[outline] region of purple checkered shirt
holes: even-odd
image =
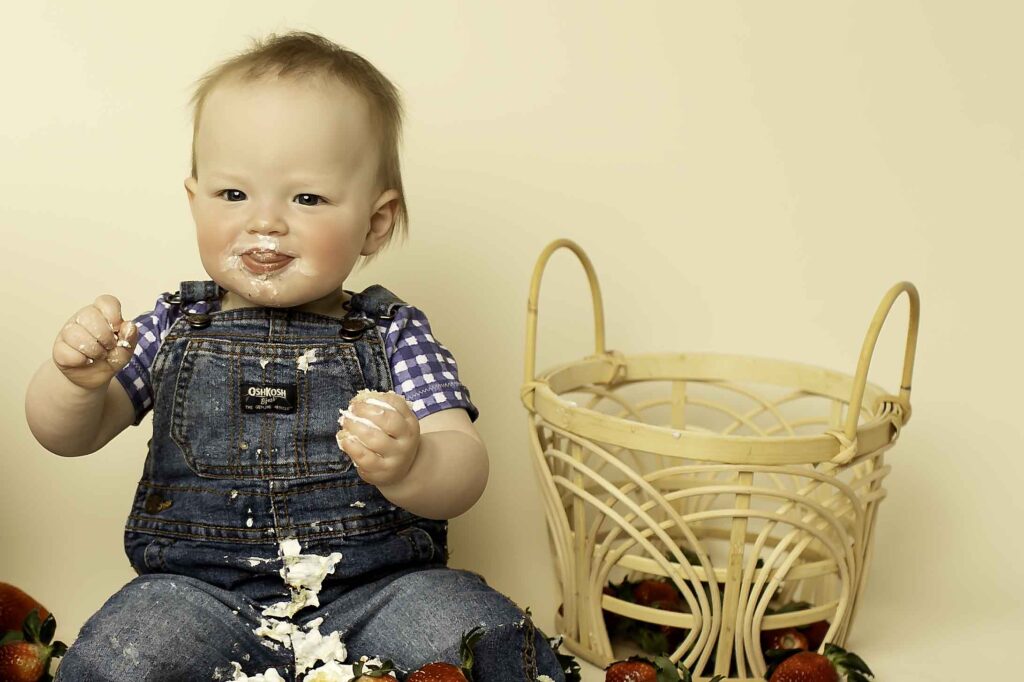
[[[389,324],[378,326],[390,364],[394,390],[412,403],[414,414],[420,419],[432,413],[451,408],[464,408],[474,423],[480,413],[471,401],[468,389],[460,382],[455,359],[445,346],[435,339],[425,314],[414,306],[405,305],[398,308]],[[220,310],[220,301],[201,301],[186,307],[170,305],[163,296],[157,300],[153,310],[136,317],[134,321],[139,331],[139,340],[131,360],[116,376],[128,394],[135,408],[135,425],[139,424],[152,407],[153,399],[150,370],[160,344],[177,318],[186,312],[206,313]]]

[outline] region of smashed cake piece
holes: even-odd
[[[379,407],[387,410],[396,411],[396,409],[383,398],[386,396],[398,396],[403,398],[411,411],[413,411],[413,403],[393,391],[383,392],[364,389],[356,393],[350,401],[349,407],[356,402],[361,402]],[[340,415],[338,421],[339,427],[344,428],[344,423],[346,419],[366,425],[379,430],[378,426],[370,419],[358,416],[352,413],[351,409],[343,408],[339,410]],[[343,443],[347,438],[359,439],[354,435],[342,430],[337,433],[336,438],[339,448],[343,449]]]

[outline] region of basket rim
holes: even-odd
[[[749,355],[695,352],[658,352],[627,355],[616,352],[610,354],[589,356],[557,365],[539,374],[536,380],[523,385],[523,402],[530,413],[566,430],[599,441],[673,457],[736,464],[806,464],[832,460],[849,444],[838,429],[826,430],[819,434],[782,436],[728,435],[692,431],[648,424],[602,413],[575,404],[559,395],[587,385],[617,386],[650,381],[744,381],[788,387],[848,404],[854,380],[853,375],[806,363]],[[879,402],[891,396],[878,385],[867,382],[861,414],[867,412],[871,417],[857,426],[855,457],[895,443],[899,432],[894,413],[877,410]],[[778,377],[787,374],[801,378],[804,382],[780,381]],[[673,369],[687,368],[692,374],[671,373]]]

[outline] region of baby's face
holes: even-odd
[[[286,81],[239,84],[232,82],[219,85],[207,98],[196,139],[197,177],[184,181],[196,227],[201,260],[209,276],[221,286],[256,305],[279,307],[307,305],[324,308],[340,298],[342,285],[360,256],[379,249],[391,228],[398,194],[392,190],[383,192],[376,186],[377,140],[370,122],[368,106],[362,97],[344,84],[333,84],[328,88]]]

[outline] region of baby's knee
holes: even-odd
[[[135,677],[153,666],[149,659],[149,647],[141,640],[153,631],[154,614],[161,602],[172,598],[170,583],[136,580],[123,587],[83,624],[76,638],[60,662],[55,680],[62,682],[94,681],[103,682],[130,679],[149,679],[144,676]]]
[[[282,663],[281,656],[260,644],[252,631],[251,618],[223,603],[200,585],[178,576],[154,575],[140,577],[125,586],[88,619],[60,663],[57,678],[61,682],[115,682],[139,680],[177,682],[187,679],[231,679],[231,661],[235,660],[246,666],[263,666],[260,670]]]
[[[529,616],[520,612],[519,617],[511,621],[481,626],[478,640],[473,648],[475,678],[483,681],[512,679],[506,676],[508,671],[514,670],[525,680],[536,680],[538,676],[545,675],[555,682],[564,682],[564,672],[546,635],[534,625]]]

